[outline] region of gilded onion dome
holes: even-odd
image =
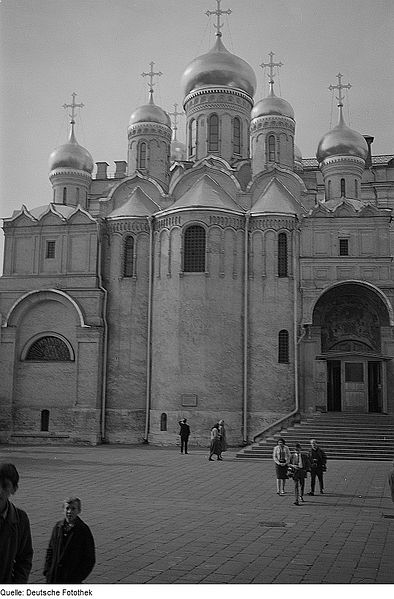
[[[318,145],[316,156],[320,164],[325,158],[333,156],[354,156],[365,160],[368,154],[368,146],[364,138],[361,134],[347,126],[344,121],[342,115],[342,111],[340,111],[339,123],[322,137]]]
[[[276,116],[285,116],[294,119],[294,111],[291,105],[285,100],[275,95],[271,85],[271,89],[269,95],[265,98],[256,103],[252,110],[251,115],[252,119],[262,116],[266,116],[271,115]]]
[[[169,115],[161,108],[154,103],[153,98],[153,92],[154,91],[150,90],[150,96],[148,104],[139,107],[131,114],[129,122],[129,127],[137,123],[148,122],[156,123],[164,125],[171,127],[171,121]]]
[[[252,97],[254,95],[256,87],[256,76],[251,66],[244,60],[228,51],[221,40],[221,36],[218,35],[214,47],[208,52],[192,60],[186,68],[182,76],[181,83],[185,96],[195,89],[211,86],[226,86],[242,90]]]
[[[51,153],[49,159],[49,168],[50,172],[58,168],[65,168],[63,167],[84,171],[90,174],[92,173],[94,165],[92,157],[88,150],[81,146],[77,141],[74,134],[74,123],[72,120],[71,125],[69,139],[67,143],[60,146]]]

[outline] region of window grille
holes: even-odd
[[[28,361],[71,361],[72,359],[69,349],[64,341],[63,341],[57,337],[50,336],[46,336],[40,338],[34,342],[33,342],[28,351],[25,359]]]
[[[123,277],[132,277],[134,273],[134,238],[131,236],[129,236],[125,239],[124,244],[123,269]]]
[[[206,235],[205,230],[202,226],[196,225],[192,225],[186,229],[184,237],[184,272],[205,272],[205,257]]]
[[[138,150],[138,168],[141,169],[146,169],[147,148],[147,144],[145,142],[141,142],[139,145]]]
[[[45,410],[47,409],[41,411],[41,425],[40,430],[43,432],[47,432],[49,429],[49,410]]]
[[[52,259],[55,258],[55,252],[56,242],[54,241],[47,241],[46,244],[46,253],[45,257],[48,259]]]
[[[163,431],[167,431],[167,415],[166,413],[162,413],[161,415],[160,422],[160,430]]]
[[[278,337],[278,363],[289,363],[289,334],[287,330],[280,330]]]
[[[287,241],[287,237],[286,233],[279,233],[278,238],[278,277],[288,277],[288,256]]]
[[[348,239],[340,239],[339,242],[339,252],[340,256],[348,256],[349,254],[349,243]]]
[[[233,123],[233,150],[234,154],[240,154],[241,152],[241,123],[239,118],[235,116]]]
[[[218,115],[214,114],[209,117],[208,124],[208,152],[217,152],[219,149],[219,120]]]
[[[345,180],[343,177],[340,182],[341,192],[341,197],[345,197],[346,195],[346,185]]]
[[[275,141],[275,137],[272,135],[270,135],[268,139],[268,161],[271,162],[275,162],[275,149],[276,144]]]

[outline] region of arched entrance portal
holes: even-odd
[[[389,314],[386,306],[375,290],[362,284],[350,283],[335,286],[322,295],[316,303],[313,313],[313,326],[320,330],[321,354],[318,358],[326,361],[327,377],[327,411],[362,412],[385,412],[386,394],[385,384],[386,374],[386,361],[390,358],[382,352],[382,327],[389,327]]]

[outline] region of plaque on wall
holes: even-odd
[[[187,407],[196,407],[197,405],[197,395],[195,394],[182,394],[181,396],[181,400],[182,406]]]

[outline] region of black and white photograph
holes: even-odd
[[[270,598],[287,591],[304,598],[342,592],[358,597],[376,583],[383,598],[392,594],[394,583],[394,0],[0,0],[0,595],[16,597],[143,597],[215,596],[224,586],[232,598],[257,590]]]

